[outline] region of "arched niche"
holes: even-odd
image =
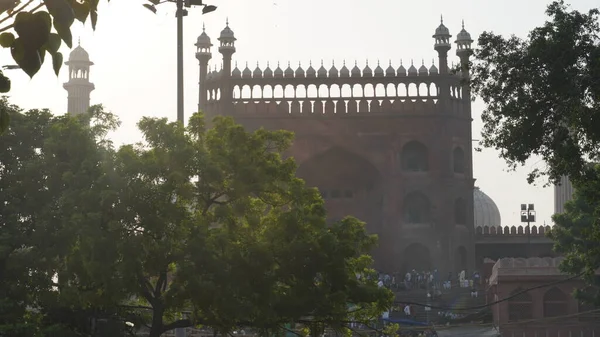
[[[402,210],[403,216],[402,218],[405,224],[430,224],[431,220],[431,204],[429,198],[420,192],[412,192],[404,197],[403,206]]]
[[[544,313],[544,317],[553,317],[566,316],[568,313],[568,298],[567,294],[557,287],[552,287],[545,292],[543,299]]]
[[[430,250],[424,245],[420,243],[412,243],[406,247],[403,253],[402,258],[404,262],[401,269],[403,274],[410,271],[415,270],[419,271],[426,270],[432,270],[433,267]]]
[[[464,150],[460,147],[455,147],[453,151],[453,169],[454,173],[460,174],[464,174],[465,172],[465,155]]]
[[[367,223],[367,227],[370,232],[377,232],[383,220],[383,199],[382,178],[377,168],[370,162],[362,156],[340,147],[334,147],[324,152],[317,154],[300,164],[297,172],[298,176],[304,179],[308,186],[318,187],[324,196],[327,203],[332,202],[336,203],[335,209],[330,209],[331,212],[340,212],[340,214],[335,213],[329,215],[340,217],[352,215]]]
[[[417,141],[411,141],[403,146],[400,157],[401,161],[401,166],[403,171],[414,172],[424,172],[429,170],[429,164],[428,151],[425,145]]]
[[[523,320],[527,320],[532,319],[533,315],[533,306],[532,299],[531,295],[522,288],[519,287],[511,292],[508,299],[509,321],[512,322]]]
[[[455,224],[464,225],[468,224],[467,223],[467,205],[465,200],[461,197],[455,199],[454,206],[454,220]]]

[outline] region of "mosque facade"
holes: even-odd
[[[442,21],[433,34],[433,47],[437,54],[437,65],[388,65],[385,69],[378,62],[373,69],[370,65],[324,65],[292,68],[291,64],[251,68],[246,64],[242,70],[234,60],[236,36],[228,23],[218,38],[218,50],[222,59],[222,69],[216,70],[208,64],[213,57],[211,39],[205,31],[198,37],[196,45],[199,64],[199,110],[203,110],[209,119],[217,115],[231,116],[247,128],[287,129],[295,133],[295,141],[289,153],[299,163],[298,174],[311,186],[318,187],[324,197],[331,221],[351,214],[366,222],[369,231],[379,235],[379,246],[374,253],[377,268],[390,272],[436,268],[446,272],[472,269],[483,264],[484,254],[491,254],[495,258],[511,256],[516,246],[543,241],[542,247],[536,250],[551,255],[551,244],[536,227],[502,227],[500,213],[494,201],[476,186],[473,175],[471,93],[467,80],[469,76],[468,66],[473,40],[463,25],[454,42],[449,30]],[[460,67],[456,71],[449,66],[449,53],[454,45]]]

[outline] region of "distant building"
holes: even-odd
[[[570,180],[567,176],[562,176],[559,183],[554,186],[554,214],[564,213],[565,210],[564,207],[567,202],[573,199],[573,195],[574,191],[572,184]]]
[[[546,336],[551,337],[570,336],[585,337],[600,336],[600,322],[592,306],[588,306],[578,302],[572,295],[573,289],[583,286],[583,281],[574,279],[570,280],[568,276],[560,272],[558,266],[563,258],[551,258],[504,258],[497,261],[494,266],[488,282],[489,288],[488,294],[490,302],[501,302],[492,306],[492,310],[495,326],[498,326],[503,336]]]
[[[67,82],[63,84],[64,89],[68,92],[68,100],[67,113],[72,114],[81,114],[87,112],[90,106],[90,94],[95,88],[94,84],[90,82],[89,76],[90,68],[94,63],[90,61],[89,54],[84,50],[78,42],[78,46],[72,50],[69,56],[69,60],[64,64],[68,66],[69,78]]]

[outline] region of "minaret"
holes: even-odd
[[[470,61],[469,59],[473,52],[472,47],[473,41],[469,33],[465,30],[463,21],[461,30],[457,36],[455,43],[457,44],[457,48],[456,55],[460,58],[461,66],[461,74],[464,80],[468,81],[470,77],[470,73],[469,66]],[[466,81],[463,85],[463,97],[464,103],[468,105],[469,109],[469,117],[471,112],[470,109],[471,95],[470,86]]]
[[[443,23],[443,17],[441,17],[440,25],[437,28],[434,35],[432,36],[435,40],[434,49],[438,52],[439,58],[439,74],[444,75],[448,74],[448,63],[447,59],[448,55],[448,52],[451,48],[450,38],[452,37],[449,32],[449,30]]]
[[[210,39],[208,35],[206,34],[204,24],[202,34],[198,37],[197,42],[195,45],[197,47],[196,58],[198,59],[200,72],[199,77],[199,96],[198,111],[205,110],[207,99],[207,91],[205,85],[208,69],[208,62],[212,57],[211,50],[212,44]]]
[[[234,33],[230,28],[227,19],[226,23],[226,27],[222,30],[219,38],[218,39],[220,43],[219,47],[219,51],[223,56],[223,68],[221,77],[222,81],[221,92],[221,99],[222,103],[221,108],[221,113],[228,114],[232,113],[231,109],[233,108],[232,95],[232,88],[230,80],[231,76],[231,71],[232,55],[236,52],[235,43],[236,39]]]
[[[78,41],[78,46],[70,52],[69,60],[64,64],[68,66],[69,74],[69,81],[63,84],[64,89],[68,91],[68,104],[67,113],[72,114],[81,114],[87,112],[90,106],[90,94],[95,88],[94,84],[89,81],[89,73],[90,67],[94,64],[89,60],[89,55],[81,46]]]

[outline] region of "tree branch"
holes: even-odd
[[[0,28],[0,33],[8,30],[13,28],[14,27],[14,23],[2,28]],[[31,13],[32,13],[41,8],[44,4],[42,1],[42,3],[38,5],[29,11]],[[16,14],[18,12],[16,11],[12,12]],[[4,20],[4,21],[8,18],[6,18],[2,20]]]

